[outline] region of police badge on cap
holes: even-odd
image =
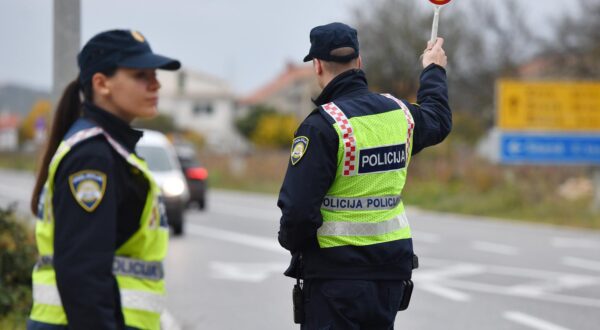
[[[76,173],[69,176],[69,183],[72,194],[77,203],[85,210],[88,212],[93,212],[99,205],[104,195],[106,187],[106,174],[98,171],[89,170],[85,170]]]
[[[291,161],[292,165],[296,165],[300,160],[302,158],[306,151],[308,146],[309,140],[307,137],[303,136],[299,136],[294,139],[292,144],[291,151]]]

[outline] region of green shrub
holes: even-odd
[[[10,319],[15,322],[24,321],[31,307],[31,275],[33,266],[36,260],[37,254],[34,237],[32,231],[28,225],[23,221],[15,216],[13,208],[9,207],[8,209],[0,208],[0,324],[2,327],[9,326],[6,319]]]

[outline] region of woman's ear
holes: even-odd
[[[95,73],[92,77],[91,83],[92,85],[92,90],[96,93],[103,96],[107,96],[110,95],[111,90],[110,89],[110,83],[108,79],[104,74],[100,73]]]

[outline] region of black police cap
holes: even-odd
[[[129,30],[111,30],[97,34],[88,41],[78,55],[78,63],[80,70],[80,82],[82,85],[90,81],[94,74],[110,68],[118,67],[144,69],[155,69],[176,70],[181,67],[180,61],[157,54],[154,54],[144,36],[140,32]]]
[[[304,58],[304,62],[307,62],[315,58],[326,61],[341,62],[346,62],[359,56],[359,46],[357,32],[354,28],[342,23],[335,22],[326,25],[318,26],[312,29],[310,33],[310,37],[311,47],[308,55]],[[330,53],[335,49],[346,47],[353,48],[354,53],[343,56],[335,56]]]

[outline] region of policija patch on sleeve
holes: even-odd
[[[306,152],[309,143],[309,139],[307,137],[303,136],[299,136],[294,139],[292,144],[291,151],[291,161],[292,165],[296,165],[300,160]]]
[[[104,195],[106,187],[106,174],[99,171],[88,170],[84,170],[75,173],[69,176],[69,183],[70,189],[74,198],[81,207],[88,212],[93,212],[99,205]]]

